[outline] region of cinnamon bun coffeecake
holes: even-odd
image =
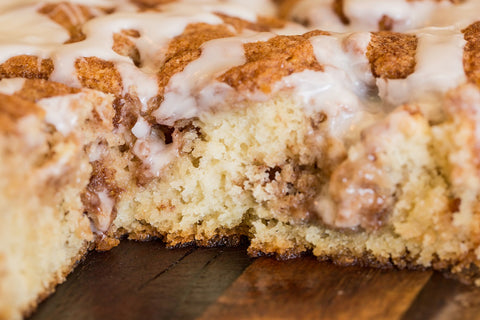
[[[463,280],[480,284],[480,158],[480,21],[471,13],[480,10],[480,1],[406,1],[323,1],[105,0],[25,1],[0,5],[0,156],[2,160],[0,182],[0,318],[15,319],[27,314],[60,283],[89,249],[109,250],[124,237],[141,240],[159,237],[168,245],[236,245],[242,237],[249,240],[249,254],[290,258],[309,252],[322,259],[377,266],[427,267],[455,274]]]

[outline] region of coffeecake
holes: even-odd
[[[169,246],[197,245],[201,246],[234,245],[247,238],[249,254],[291,258],[307,253],[339,263],[405,268],[430,268],[450,273],[461,280],[480,285],[480,18],[480,1],[394,0],[243,1],[235,0],[95,0],[49,1],[26,0],[0,4],[0,204],[0,319],[18,319],[29,314],[90,250],[108,250],[125,238],[139,240],[160,238]]]

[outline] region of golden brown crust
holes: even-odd
[[[163,95],[164,90],[172,76],[177,73],[182,71],[189,63],[199,58],[201,54],[201,50],[200,46],[205,42],[219,38],[230,37],[235,35],[227,26],[222,24],[218,25],[212,25],[204,23],[194,23],[187,26],[182,34],[174,38],[169,44],[165,58],[165,62],[161,67],[158,73],[159,90],[161,95]]]
[[[75,61],[75,67],[77,71],[77,76],[83,87],[94,89],[107,93],[111,93],[116,95],[120,95],[123,88],[121,75],[116,69],[113,62],[100,59],[96,57],[83,57],[85,58],[80,58]]]
[[[222,228],[217,229],[214,235],[208,236],[202,234],[198,235],[187,233],[173,233],[167,234],[159,233],[157,229],[147,224],[146,224],[132,231],[118,230],[115,236],[118,238],[128,233],[128,240],[145,241],[149,241],[155,239],[160,239],[165,243],[168,248],[178,248],[192,246],[208,247],[225,246],[233,247],[248,243],[247,238],[247,231],[243,229],[237,228],[232,229]]]
[[[99,235],[95,241],[95,250],[98,251],[108,251],[117,246],[120,244],[120,240],[118,238],[102,235],[100,237]]]
[[[397,269],[402,270],[406,269],[411,270],[427,270],[429,268],[417,263],[413,257],[403,256],[396,258],[376,256],[368,252],[365,252],[360,255],[353,254],[352,252],[344,252],[334,255],[322,255],[318,257],[319,260],[332,262],[337,265],[342,266],[351,266],[370,267],[382,269]],[[447,261],[436,258],[432,263],[432,267],[434,270],[442,272],[447,277],[455,279],[467,285],[473,285],[475,281],[480,275],[480,270],[478,266],[470,261],[473,260],[467,258],[464,262],[460,263],[452,261]]]
[[[50,59],[41,59],[37,56],[25,55],[19,55],[10,58],[0,65],[0,78],[9,78],[20,77],[30,79],[48,79],[50,75],[54,69],[53,61]]]
[[[480,88],[480,21],[479,21],[472,24],[463,30],[461,31],[464,33],[464,37],[467,42],[464,49],[463,62],[465,73],[469,81],[475,85]]]
[[[257,24],[265,27],[270,29],[268,30],[284,28],[287,22],[287,21],[273,17],[263,16],[258,16],[257,19]]]
[[[369,267],[381,269],[418,270],[427,270],[428,268],[416,262],[416,258],[405,255],[397,258],[377,256],[367,251],[358,254],[348,250],[344,250],[335,254],[321,254],[316,256],[319,261],[327,261],[340,266],[350,266]],[[463,263],[459,264],[453,261],[447,261],[436,258],[432,263],[433,269],[444,273],[445,276],[458,280],[465,284],[472,285],[480,274],[480,268],[472,262],[476,259],[471,255],[471,259],[466,258]],[[304,247],[297,247],[281,250],[277,248],[259,247],[248,246],[248,254],[253,257],[270,256],[280,260],[286,260],[312,254],[310,250]]]
[[[278,16],[282,19],[288,19],[293,8],[297,5],[300,0],[274,0],[277,4],[278,8]]]
[[[19,91],[15,92],[15,96],[17,96],[23,99],[28,101],[35,102],[41,99],[46,98],[64,95],[79,93],[81,89],[69,87],[63,84],[55,82],[45,80],[41,79],[32,79],[34,80],[27,79],[22,87]]]
[[[379,22],[378,23],[378,29],[381,31],[390,31],[393,29],[394,21],[391,17],[387,15],[383,15]]]
[[[286,21],[272,17],[258,17],[256,23],[252,22],[236,17],[230,16],[219,12],[215,14],[220,17],[224,22],[226,24],[233,26],[237,32],[241,33],[245,29],[249,29],[255,31],[262,32],[266,32],[276,28],[282,28],[286,25]]]
[[[113,36],[113,43],[112,50],[120,55],[129,57],[134,63],[138,67],[140,67],[141,61],[140,53],[134,42],[130,38],[139,38],[140,36],[139,31],[131,29],[127,30],[123,30],[119,33],[115,33]]]
[[[334,0],[332,3],[332,8],[342,22],[344,24],[348,25],[350,22],[349,18],[345,15],[344,10],[344,5],[343,0]]]
[[[224,246],[231,247],[238,246],[243,243],[246,242],[245,237],[241,234],[234,232],[225,233],[219,232],[219,233],[210,237],[206,237],[198,239],[192,236],[191,238],[184,238],[180,236],[172,237],[168,236],[163,239],[169,248],[178,248],[190,246],[209,247],[213,247]]]
[[[374,76],[389,79],[403,79],[414,72],[415,66],[416,65],[415,56],[418,40],[415,35],[414,35],[383,31],[372,33],[372,37],[367,49],[367,56],[371,65],[371,69]]]
[[[303,36],[304,37],[308,39],[312,37],[323,35],[331,35],[331,33],[327,31],[316,29],[318,30],[314,30],[304,33]]]
[[[275,248],[263,248],[265,247],[260,248],[249,246],[247,251],[250,256],[255,258],[264,256],[273,257],[279,260],[286,260],[298,258],[309,254],[309,250],[302,246],[298,247],[294,247],[282,250]]]
[[[306,70],[323,71],[323,67],[318,63],[315,57],[312,46],[308,38],[316,34],[309,33],[297,36],[277,36],[266,41],[262,41],[244,44],[246,58],[247,62],[243,65],[232,68],[219,77],[218,80],[226,83],[237,90],[251,92],[258,90],[267,93],[271,91],[271,85],[285,76]]]
[[[28,115],[34,115],[38,117],[44,117],[44,112],[42,108],[31,102],[17,97],[0,94],[0,127],[2,131],[7,133],[11,133],[15,132],[16,128],[16,124],[18,120]]]
[[[137,6],[140,10],[143,10],[154,9],[160,5],[166,4],[177,1],[175,0],[130,0],[130,2],[131,2]]]

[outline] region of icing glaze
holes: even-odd
[[[228,85],[219,82],[214,79],[231,68],[245,63],[243,44],[248,42],[265,41],[275,35],[268,33],[256,33],[249,36],[218,39],[207,42],[203,45],[201,57],[192,62],[181,72],[174,75],[170,81],[165,91],[164,100],[160,107],[154,114],[159,122],[171,125],[177,120],[198,116],[198,112],[207,109],[225,99],[231,89]]]
[[[74,104],[72,102],[78,99],[83,93],[79,93],[79,94],[63,96],[57,96],[49,98],[42,99],[37,102],[46,112],[46,116],[45,118],[46,122],[52,125],[61,133],[66,136],[73,130],[78,121],[78,115],[73,109]]]
[[[418,38],[418,45],[416,53],[416,62],[415,71],[405,79],[378,79],[377,82],[380,97],[389,105],[393,107],[399,105],[409,102],[415,101],[420,102],[426,102],[466,81],[462,60],[465,41],[461,32],[452,27],[444,28],[436,28],[432,27],[419,30],[415,32]],[[423,105],[432,105],[431,102]]]
[[[18,91],[23,87],[26,80],[22,78],[13,78],[9,79],[4,79],[0,80],[0,92],[4,94],[11,95]]]

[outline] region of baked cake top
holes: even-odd
[[[432,122],[441,121],[444,116],[442,100],[446,92],[468,82],[480,85],[479,44],[480,23],[471,12],[477,5],[475,1],[392,1],[395,12],[382,5],[374,10],[366,1],[339,1],[327,2],[345,29],[383,29],[379,31],[361,31],[344,33],[308,28],[302,25],[273,18],[275,7],[270,1],[254,1],[240,4],[235,1],[137,1],[30,1],[1,7],[0,24],[10,27],[0,30],[0,76],[6,79],[1,82],[2,92],[14,93],[28,100],[47,98],[53,95],[74,94],[81,88],[96,90],[115,100],[114,130],[129,132],[133,153],[150,169],[150,176],[158,177],[164,167],[176,157],[177,147],[159,139],[152,127],[159,124],[168,130],[179,121],[200,117],[205,112],[219,112],[245,100],[261,101],[272,95],[281,95],[285,92],[294,97],[308,115],[321,114],[329,119],[324,135],[349,147],[357,142],[363,129],[386,116],[397,107],[406,104],[415,104],[418,112]],[[48,119],[62,133],[69,134],[68,124],[74,115],[53,116],[43,101]],[[38,90],[26,87],[20,78],[54,81],[63,84]],[[365,10],[371,8],[369,17],[382,27],[359,27],[354,17]],[[441,20],[446,10],[455,16],[455,20]],[[342,226],[356,226],[360,221],[342,221]],[[398,30],[422,26],[402,33],[385,29]],[[424,27],[421,21],[432,21],[433,27]],[[399,20],[387,28],[387,19]],[[418,12],[406,21],[405,15]],[[291,7],[307,5],[300,1]],[[399,18],[392,17],[393,12],[400,14]],[[127,104],[137,107],[128,109]]]

